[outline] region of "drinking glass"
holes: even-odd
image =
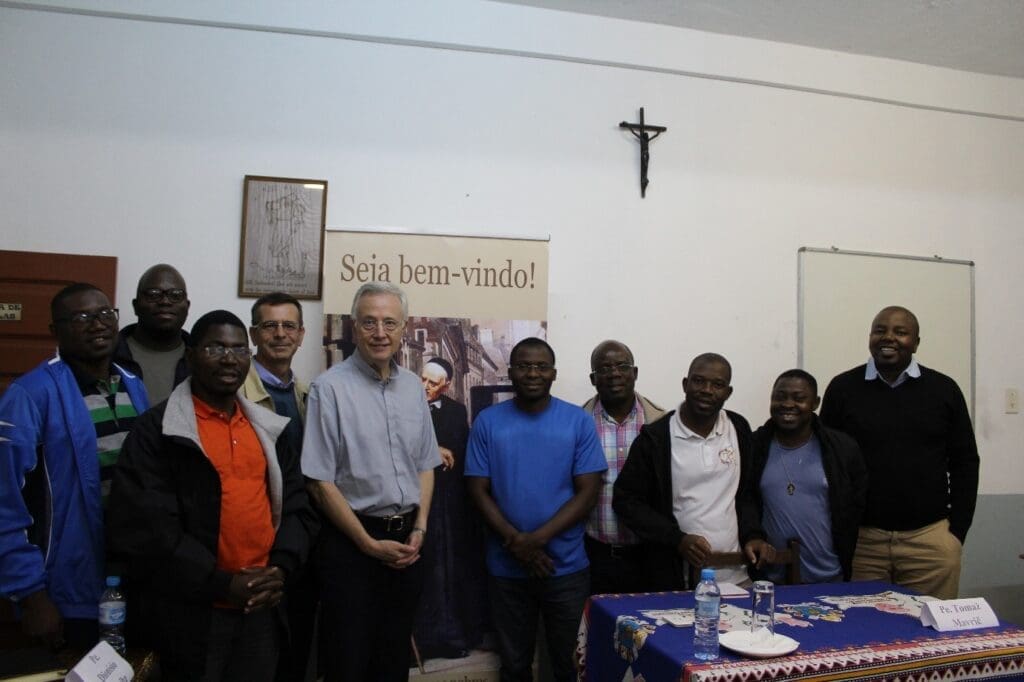
[[[774,584],[770,581],[756,581],[753,583],[752,598],[751,625],[751,642],[757,644],[767,644],[774,637]]]

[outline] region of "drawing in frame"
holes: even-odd
[[[244,179],[242,222],[238,288],[238,297],[256,297],[273,292],[285,292],[299,299],[320,299],[322,294],[322,273],[327,194],[327,180],[318,180],[246,175]]]

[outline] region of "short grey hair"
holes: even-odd
[[[399,287],[388,282],[378,281],[373,281],[364,284],[358,289],[354,296],[351,309],[351,316],[353,320],[357,318],[357,307],[361,298],[365,296],[382,294],[396,296],[399,300],[401,305],[403,322],[408,319],[408,298],[404,291]]]

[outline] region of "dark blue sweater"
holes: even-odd
[[[920,378],[910,378],[894,389],[880,379],[865,381],[865,366],[861,365],[835,377],[826,389],[821,410],[821,420],[826,425],[850,434],[860,446],[868,471],[868,493],[863,525],[894,531],[913,530],[949,517],[951,532],[963,542],[973,518],[978,486],[979,456],[967,407],[960,389],[950,377],[922,366]]]
[[[277,414],[291,419],[283,434],[295,452],[301,454],[303,434],[303,423],[296,399],[294,386],[283,388],[273,386],[263,381],[264,386],[271,398]]]

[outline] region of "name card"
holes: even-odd
[[[105,641],[100,641],[68,674],[64,680],[75,682],[131,682],[134,676],[134,672],[131,666]]]
[[[928,601],[922,605],[920,619],[923,625],[941,632],[967,630],[998,626],[999,622],[993,610],[984,598],[969,598],[965,599]]]

